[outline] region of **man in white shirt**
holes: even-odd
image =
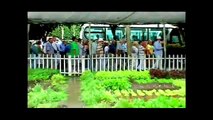
[[[55,52],[54,56],[55,55],[54,57],[56,58],[60,58],[60,54],[59,49],[60,48],[58,43],[58,39],[56,39],[56,37],[51,38],[53,39],[53,41],[52,45],[55,51],[54,54]],[[55,60],[58,62],[55,62],[57,68],[59,66],[60,60],[60,59]]]
[[[96,55],[97,44],[94,40],[92,43],[92,52],[91,50],[92,55]]]
[[[159,37],[158,36],[157,41],[154,42],[154,52],[156,59],[157,57],[155,65],[153,66],[157,69],[162,69],[162,61],[163,51],[163,47],[161,43],[161,37]]]

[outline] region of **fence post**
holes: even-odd
[[[82,74],[85,70],[85,58],[86,57],[82,56]]]
[[[179,70],[179,57],[177,53],[177,62],[176,60],[177,64],[177,68],[175,69]]]
[[[68,75],[71,76],[72,75],[71,72],[71,56],[69,54],[68,59]]]
[[[29,68],[33,68],[32,67],[31,63],[32,64],[31,58],[31,54],[29,54],[28,60],[29,64]]]
[[[36,54],[33,54],[33,61],[34,59],[33,64],[33,69],[36,69],[37,67],[37,63]]]
[[[181,59],[180,57],[181,61],[181,68],[179,69],[183,70],[183,55],[181,53]]]
[[[173,53],[173,69],[172,70],[176,69],[175,68],[175,55]]]
[[[144,55],[143,60],[142,64],[143,63],[144,64],[144,68],[142,69],[146,70],[147,69],[146,66],[146,55]]]
[[[168,69],[170,72],[171,68],[171,59],[170,61],[171,58],[169,54],[169,59],[168,57],[169,61],[168,64],[169,62],[168,66],[169,68]]]

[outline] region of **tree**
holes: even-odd
[[[30,24],[29,37],[30,40],[37,40],[43,38],[43,40],[46,40],[46,38],[51,31],[52,33],[52,30],[56,28],[59,24]]]
[[[54,29],[50,34],[50,35],[55,36],[61,38],[62,36],[62,27],[64,30],[64,39],[70,39],[74,36],[78,38],[79,38],[81,29],[81,25],[79,24],[61,24],[61,25]]]

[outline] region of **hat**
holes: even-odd
[[[104,41],[103,40],[103,38],[99,38],[98,42]]]
[[[157,38],[158,39],[162,39],[159,35]]]

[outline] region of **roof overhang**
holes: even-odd
[[[172,24],[181,23],[185,23],[185,12],[28,12],[28,23],[35,23],[33,24],[40,23],[90,23],[109,24],[142,24],[159,23],[163,23],[163,22]]]

